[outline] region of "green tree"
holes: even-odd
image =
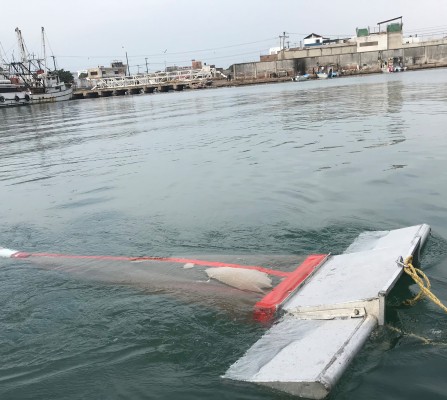
[[[61,82],[70,83],[72,83],[74,80],[73,74],[70,72],[63,69],[59,69],[61,70],[57,70],[56,72]]]

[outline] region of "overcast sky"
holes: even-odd
[[[20,2],[2,1],[0,12],[0,54],[10,60],[13,52],[16,60],[20,58],[15,31],[16,26],[20,28],[29,52],[41,55],[41,27],[44,27],[48,39],[47,54],[56,56],[58,68],[74,71],[102,65],[108,65],[115,59],[125,61],[127,51],[131,73],[145,72],[147,61],[149,71],[162,70],[165,66],[180,65],[190,65],[193,59],[225,68],[234,63],[258,61],[261,54],[268,54],[269,48],[279,46],[279,37],[285,30],[290,47],[300,43],[304,36],[313,32],[333,38],[354,36],[356,27],[375,27],[378,22],[403,15],[404,34],[430,35],[435,34],[447,36],[447,0],[376,0],[372,1],[358,0],[310,1],[292,0],[222,0],[218,1],[188,0],[79,0],[69,2],[52,0],[21,0]]]

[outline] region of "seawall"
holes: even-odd
[[[357,52],[357,45],[345,45],[323,46],[316,48],[294,50],[281,52],[277,55],[276,60],[270,60],[232,65],[232,71],[234,79],[264,79],[274,77],[294,76],[297,74],[312,73],[322,67],[331,68],[343,75],[357,74],[363,72],[380,72],[385,62],[391,59],[410,69],[417,69],[441,67],[447,67],[447,39],[420,43],[405,44],[398,49],[363,52]]]

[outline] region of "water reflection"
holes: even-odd
[[[401,111],[403,102],[403,97],[402,93],[404,89],[404,85],[402,81],[388,81],[386,85],[387,110],[388,113],[398,113]]]

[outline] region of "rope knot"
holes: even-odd
[[[418,285],[420,289],[419,293],[411,299],[405,300],[404,304],[408,305],[412,305],[416,304],[419,300],[426,296],[446,312],[447,312],[447,307],[430,291],[431,285],[429,279],[425,273],[420,269],[414,267],[412,263],[413,263],[413,256],[411,255],[406,258],[404,262],[403,267],[404,272],[408,274],[414,281]]]

